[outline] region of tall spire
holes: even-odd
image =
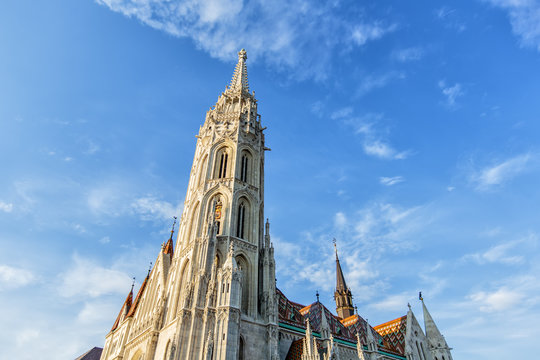
[[[337,250],[336,240],[334,238],[333,241],[335,250],[336,260],[336,289],[334,294],[334,298],[336,302],[336,310],[339,316],[344,319],[350,316],[354,315],[354,311],[352,299],[352,294],[350,290],[347,286],[345,280],[340,264],[338,255]]]
[[[420,301],[421,299],[423,310],[424,324],[427,338],[430,346],[430,349],[433,355],[440,355],[445,355],[447,359],[451,360],[452,359],[449,347],[444,337],[440,332],[428,310],[420,292],[419,297]],[[436,357],[441,358],[440,356]]]
[[[244,91],[249,92],[249,87],[248,82],[246,61],[247,59],[247,54],[244,48],[238,52],[238,62],[235,69],[230,85],[229,89],[233,91],[237,91],[241,90]]]

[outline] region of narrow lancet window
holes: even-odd
[[[226,152],[222,152],[220,158],[218,174],[218,178],[224,178],[226,177],[227,169],[228,154]]]
[[[248,176],[249,157],[245,154],[243,154],[241,160],[241,175],[240,177],[241,181],[246,182],[247,182]]]
[[[245,216],[245,207],[243,203],[241,203],[238,208],[237,227],[237,232],[236,236],[240,238],[244,238],[244,234]]]

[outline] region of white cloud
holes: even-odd
[[[61,284],[58,289],[61,296],[66,297],[88,296],[94,298],[107,294],[126,294],[132,279],[128,274],[111,268],[105,268],[90,260],[82,258],[74,254],[72,266],[65,272],[60,275]]]
[[[13,267],[6,265],[0,265],[0,290],[3,288],[16,288],[25,286],[31,283],[35,280],[34,274],[30,271],[25,269]]]
[[[511,265],[522,264],[525,260],[525,255],[528,249],[528,247],[537,245],[538,237],[534,232],[525,237],[515,240],[505,242],[495,245],[484,251],[466,255],[462,258],[465,260],[471,260],[479,264],[493,263],[497,263]],[[500,228],[496,228],[489,231],[485,232],[485,236],[492,237],[500,234]],[[520,250],[524,255],[516,254],[514,250]]]
[[[344,123],[354,128],[356,134],[362,135],[362,148],[367,155],[374,156],[383,159],[405,159],[412,153],[409,151],[399,151],[393,148],[385,139],[381,131],[377,131],[376,124],[381,122],[383,118],[383,115],[378,113],[368,113],[362,116],[358,117],[351,116],[353,113],[345,113],[342,109],[335,112],[334,115],[343,118]]]
[[[414,299],[415,295],[408,293],[400,293],[402,294],[390,295],[383,299],[378,302],[371,304],[370,306],[378,310],[395,311],[405,311],[407,303]]]
[[[395,176],[393,177],[380,177],[379,179],[380,183],[387,186],[391,186],[399,183],[404,181],[405,179],[404,180],[403,176]]]
[[[106,323],[111,321],[119,310],[120,306],[109,301],[99,301],[85,302],[82,310],[78,313],[77,317],[77,321],[85,325]]]
[[[6,213],[12,212],[13,208],[13,204],[12,203],[8,203],[1,201],[0,202],[0,211],[8,212]]]
[[[137,199],[132,202],[131,206],[134,212],[140,215],[141,219],[146,220],[169,220],[178,215],[181,211],[180,206],[174,207],[171,203],[164,201],[159,200],[151,196],[143,197]]]
[[[523,299],[524,295],[514,290],[503,287],[499,289],[492,292],[487,292],[481,291],[474,293],[470,295],[470,299],[475,302],[479,304],[479,309],[484,312],[492,312],[505,310],[513,306],[519,302]]]
[[[392,147],[388,144],[379,140],[366,140],[363,145],[364,152],[368,155],[370,155],[384,159],[403,159],[407,158],[411,153],[407,151],[399,152]]]
[[[476,183],[477,190],[488,190],[504,184],[517,176],[527,170],[533,156],[527,153],[509,159],[494,165],[485,168],[473,174],[471,178],[474,183]]]
[[[423,57],[424,53],[423,49],[419,47],[409,47],[411,48],[406,48],[394,51],[392,54],[392,58],[396,59],[397,61],[404,62],[418,61],[419,60]]]
[[[451,86],[447,86],[445,81],[441,80],[438,84],[439,88],[440,88],[442,93],[446,98],[445,103],[448,107],[453,108],[457,106],[456,100],[460,97],[464,95],[464,92],[461,84],[457,83]]]
[[[371,75],[365,76],[362,80],[357,87],[356,94],[357,97],[361,97],[365,95],[374,90],[385,87],[390,81],[397,79],[404,79],[406,75],[400,72],[392,71],[390,72],[377,76]]]
[[[109,236],[106,236],[102,238],[99,241],[100,243],[105,244],[109,243],[111,240]]]
[[[540,1],[534,0],[484,0],[499,8],[504,9],[508,12],[513,33],[519,37],[522,46],[536,48],[537,51],[540,51]]]
[[[352,34],[352,38],[357,45],[362,45],[366,44],[369,40],[376,40],[381,38],[387,33],[395,31],[398,25],[394,24],[387,26],[382,26],[376,22],[372,24],[360,24],[354,27]]]
[[[347,219],[345,214],[341,212],[339,212],[335,214],[334,224],[336,228],[343,228],[347,223]]]
[[[338,119],[342,119],[347,117],[351,115],[353,111],[353,108],[351,107],[344,107],[333,112],[330,117],[334,120]]]
[[[38,329],[32,328],[28,328],[23,330],[16,334],[15,340],[18,347],[25,345],[27,346],[32,342],[39,338],[40,332]]]
[[[251,59],[264,58],[266,62],[280,70],[286,69],[294,71],[294,76],[300,78],[313,77],[317,79],[325,79],[335,52],[348,51],[354,46],[363,46],[369,41],[378,40],[388,33],[396,29],[396,25],[384,25],[385,21],[368,19],[363,16],[343,16],[343,9],[348,15],[351,11],[360,10],[359,6],[355,7],[337,2],[321,3],[313,3],[302,0],[275,0],[270,2],[261,0],[246,1],[234,0],[223,1],[213,0],[164,1],[159,0],[96,0],[96,2],[124,15],[136,18],[145,24],[174,36],[190,38],[198,47],[216,58],[229,61],[235,59],[238,50],[245,46]]]

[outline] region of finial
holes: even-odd
[[[407,305],[409,309],[410,312],[412,309],[410,303],[407,304]]]
[[[173,235],[176,222],[177,218],[176,216],[173,216],[174,219],[171,231],[171,237],[170,237],[172,240]]]
[[[318,290],[316,290],[316,294],[317,302],[319,302],[319,294]]]
[[[337,246],[337,242],[335,238],[334,237],[332,241],[335,249],[336,260],[338,260]]]
[[[243,47],[238,53],[239,61],[240,59],[247,60],[247,53],[245,49]]]
[[[419,295],[419,300],[423,301],[422,293],[420,290]]]
[[[356,305],[354,306],[355,312],[355,314],[359,315],[358,314],[358,310]]]
[[[135,279],[135,277],[131,278],[133,279],[131,288],[131,292],[132,292],[134,287],[136,277]]]
[[[149,263],[149,268],[148,272],[147,277],[149,277],[152,267],[152,262]]]

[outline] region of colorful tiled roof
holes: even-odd
[[[331,313],[322,303],[318,302],[314,302],[314,303],[301,309],[300,312],[306,319],[309,319],[311,327],[314,331],[319,332],[321,331],[322,313],[326,317],[326,321],[329,327],[330,331],[334,337],[343,339],[351,342],[356,343],[356,339],[355,335],[350,333],[350,332],[341,322],[339,318]]]
[[[401,317],[379,325],[373,328],[383,337],[384,346],[389,349],[394,351],[401,355],[405,355],[405,341],[406,331],[407,315]]]
[[[305,328],[304,318],[299,310],[304,307],[303,305],[290,301],[280,290],[276,288],[276,294],[278,297],[278,309],[279,321],[285,323],[296,326],[301,328]]]
[[[374,338],[376,339],[379,346],[383,346],[383,341],[382,336],[367,323],[367,321],[357,314],[351,316],[344,319],[341,319],[341,323],[348,328],[351,334],[355,336],[358,332],[360,340],[363,345],[367,345],[367,329],[369,328],[372,333]]]

